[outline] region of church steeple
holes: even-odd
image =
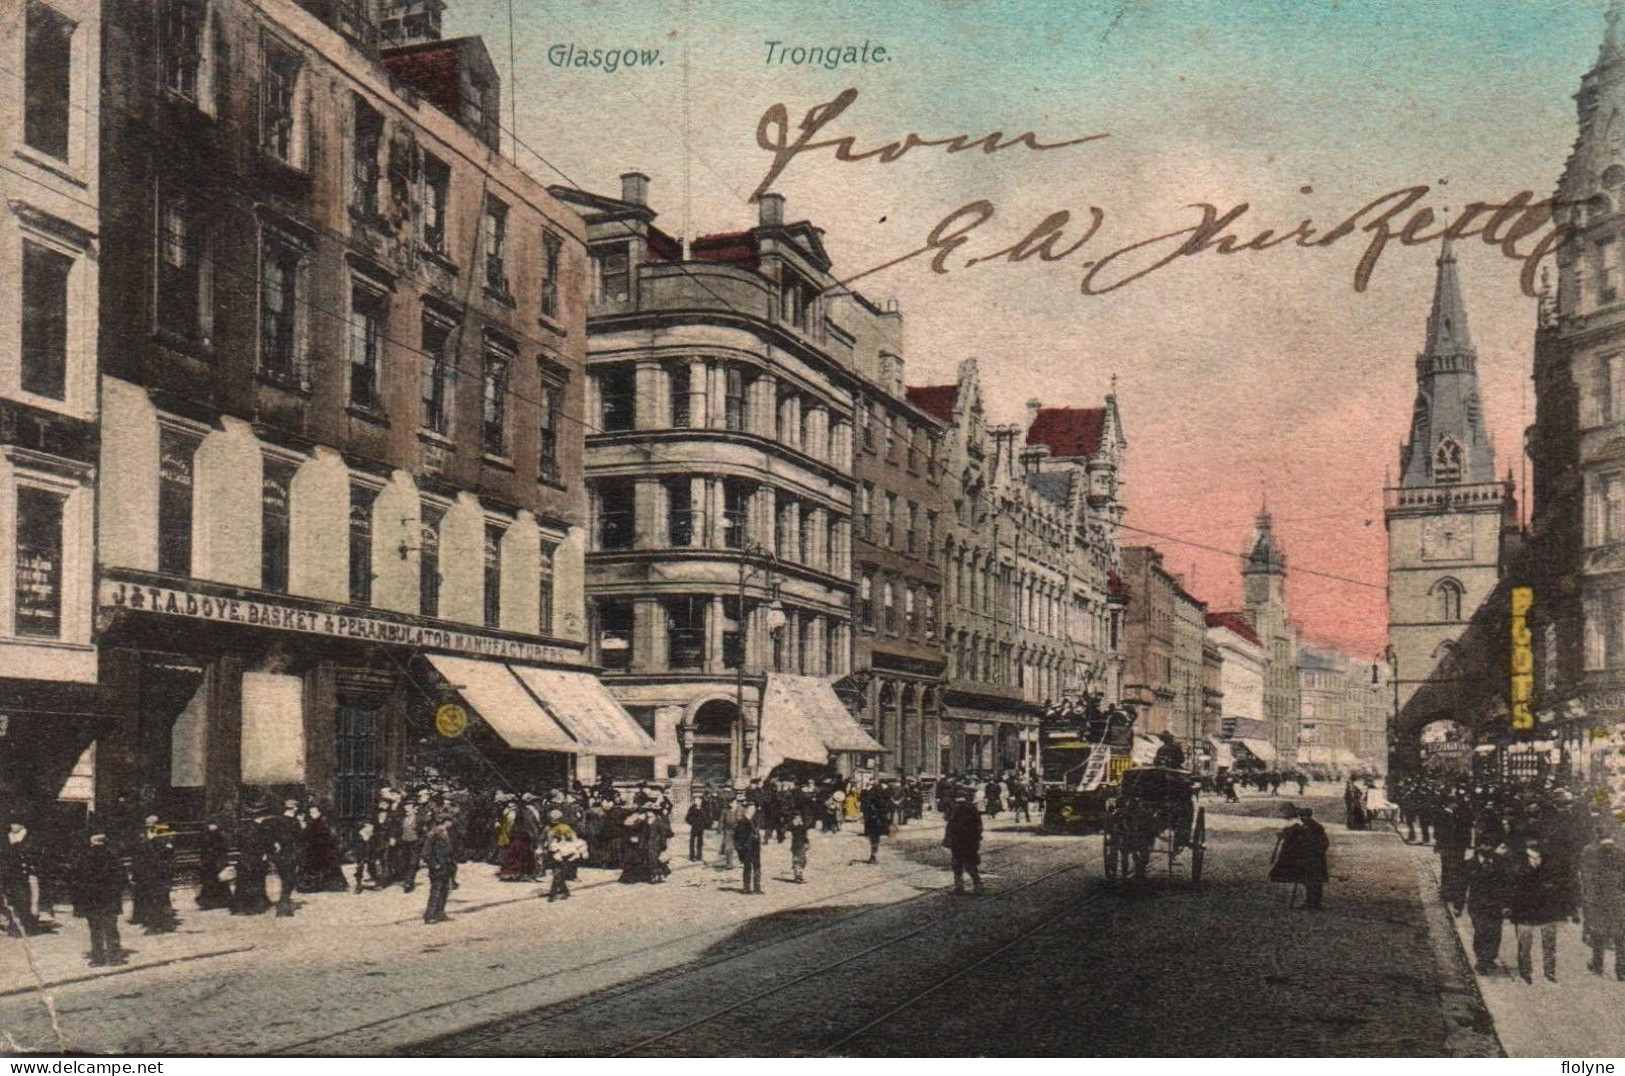
[[[1271,514],[1266,506],[1262,507],[1255,521],[1256,535],[1243,572],[1243,576],[1257,574],[1284,575],[1286,571],[1286,559],[1273,534]]]
[[[1437,261],[1436,281],[1423,352],[1416,359],[1417,392],[1409,440],[1400,451],[1401,486],[1408,488],[1495,482],[1494,448],[1485,425],[1476,374],[1476,351],[1473,345],[1455,257],[1449,239],[1445,239]]]

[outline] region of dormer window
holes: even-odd
[[[1455,484],[1461,481],[1463,466],[1463,451],[1459,443],[1452,439],[1446,438],[1440,442],[1434,453],[1433,464],[1433,479],[1435,484]]]

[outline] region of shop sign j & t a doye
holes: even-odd
[[[198,593],[186,589],[103,580],[98,603],[105,609],[174,616],[217,623],[263,628],[358,641],[383,643],[428,650],[449,651],[504,660],[580,664],[583,655],[570,649],[439,626],[401,622],[379,617],[327,612],[255,599]]]

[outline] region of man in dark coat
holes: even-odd
[[[433,822],[422,842],[420,856],[429,878],[429,895],[424,917],[425,924],[448,921],[445,911],[457,865],[450,834],[451,824],[449,819],[440,819]]]
[[[231,888],[220,877],[229,865],[229,844],[218,823],[210,820],[206,825],[199,843],[199,863],[200,885],[196,900],[199,910],[210,910],[230,907],[232,899]]]
[[[688,857],[691,862],[703,861],[704,833],[710,822],[706,809],[697,796],[691,803],[686,813],[685,820],[689,828],[689,844]]]
[[[759,827],[758,808],[754,803],[747,801],[734,828],[734,847],[743,865],[743,892],[762,894],[761,861],[762,834]]]
[[[74,861],[71,877],[71,890],[74,914],[87,920],[91,941],[90,966],[120,965],[125,963],[118,930],[125,876],[123,866],[108,845],[106,833],[96,830],[89,835],[88,842]]]
[[[1614,948],[1616,979],[1625,980],[1625,850],[1620,849],[1612,832],[1605,832],[1582,850],[1579,861],[1581,901],[1585,936],[1592,950],[1589,968],[1594,974],[1603,975],[1606,950]]]
[[[269,909],[270,903],[266,889],[267,876],[272,843],[271,835],[267,828],[271,816],[249,819],[240,831],[238,863],[230,910],[233,915],[259,915]]]
[[[299,815],[299,801],[290,799],[284,802],[284,812],[269,823],[271,844],[270,857],[279,878],[279,895],[276,905],[276,917],[291,917],[295,914],[293,898],[302,871],[304,855],[303,840],[303,825]]]
[[[1539,841],[1530,840],[1521,863],[1515,857],[1511,883],[1510,913],[1517,937],[1519,973],[1526,983],[1532,983],[1532,962],[1534,940],[1537,930],[1541,940],[1543,971],[1549,981],[1556,982],[1557,923],[1573,913],[1572,886],[1555,864],[1546,858]]]
[[[1458,915],[1462,912],[1466,884],[1465,857],[1472,840],[1472,824],[1470,811],[1467,805],[1452,798],[1442,806],[1434,816],[1433,828],[1435,851],[1439,858],[1441,899]]]
[[[1306,895],[1305,908],[1315,910],[1322,908],[1323,889],[1329,878],[1328,860],[1329,840],[1323,827],[1315,820],[1311,808],[1299,808],[1297,821],[1283,830],[1279,836],[1270,873],[1270,881],[1304,885]]]
[[[891,823],[892,809],[889,793],[883,785],[877,783],[864,791],[860,798],[860,808],[864,823],[864,831],[870,845],[870,855],[867,862],[872,864],[877,862],[878,849],[881,837],[887,834]]]
[[[1475,970],[1482,975],[1493,974],[1499,957],[1504,924],[1510,901],[1508,849],[1506,845],[1483,840],[1475,851],[1474,859],[1467,865],[1464,897],[1465,908],[1472,924]]]
[[[146,818],[145,830],[130,850],[130,871],[132,894],[132,924],[142,926],[147,934],[173,933],[177,924],[171,901],[171,890],[173,878],[173,852],[169,840],[169,828],[160,823],[155,814]]]
[[[37,879],[39,873],[27,827],[19,821],[12,821],[0,849],[0,915],[8,924],[8,931],[15,935],[35,935],[48,932],[50,928],[41,923],[34,913],[30,878]]]
[[[1183,748],[1170,731],[1164,730],[1158,734],[1162,744],[1157,748],[1153,762],[1153,766],[1175,769],[1183,769],[1185,764],[1185,754]]]
[[[964,874],[968,872],[973,882],[973,893],[979,895],[984,892],[979,871],[979,854],[983,831],[983,823],[968,790],[963,789],[955,795],[946,817],[944,844],[950,851],[956,894],[964,894]]]

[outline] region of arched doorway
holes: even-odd
[[[897,746],[897,689],[891,681],[882,681],[877,694],[876,719],[876,737],[883,746],[895,753]],[[883,771],[891,765],[891,761],[883,757],[879,761],[879,767]]]
[[[901,692],[897,726],[898,730],[894,768],[901,775],[907,776],[918,772],[918,763],[914,755],[914,746],[917,742],[917,688],[911,684],[905,684]]]
[[[701,705],[693,716],[689,759],[690,777],[695,784],[731,784],[734,775],[738,749],[738,737],[742,722],[739,708],[733,700],[713,699]]]

